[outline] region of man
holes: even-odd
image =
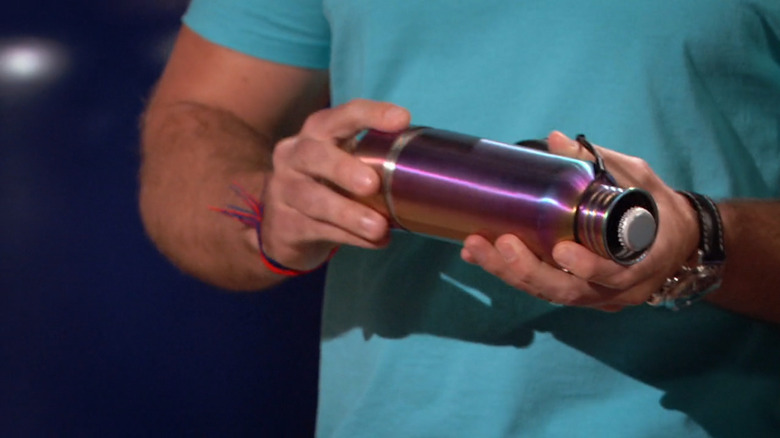
[[[401,2],[195,0],[144,119],[141,210],[149,235],[173,262],[196,277],[228,289],[257,290],[321,265],[339,248],[329,265],[324,311],[318,435],[326,436],[769,436],[780,428],[780,377],[778,263],[780,259],[780,165],[780,5],[773,0],[700,4],[692,0],[632,3],[455,1]],[[385,217],[350,198],[378,192],[379,176],[344,150],[364,128],[395,132],[408,126],[414,123],[505,141],[548,135],[551,152],[586,160],[594,157],[561,132],[586,132],[591,139],[616,150],[600,149],[619,185],[643,187],[652,194],[659,207],[659,234],[646,259],[628,268],[599,257],[574,242],[560,242],[553,251],[555,265],[542,262],[513,234],[490,241],[470,235],[461,246],[391,230]],[[259,230],[215,213],[208,208],[236,202],[228,187],[234,182],[261,199],[263,218]],[[701,267],[718,290],[678,283],[685,266]],[[704,300],[678,312],[646,305],[648,299],[679,300],[707,293]],[[699,194],[690,199],[674,190],[700,191],[719,201],[715,209]]]

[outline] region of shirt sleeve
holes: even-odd
[[[323,11],[322,0],[193,0],[183,18],[184,24],[209,41],[249,55],[275,62],[306,68],[319,69],[328,69],[330,54],[330,28]]]

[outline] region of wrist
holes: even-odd
[[[264,217],[262,203],[240,186],[235,184],[231,187],[237,195],[243,200],[245,207],[229,206],[224,208],[214,207],[209,208],[239,221],[248,227],[244,235],[250,239],[250,245],[255,248],[260,257],[262,263],[267,270],[280,276],[289,277],[302,275],[315,271],[323,265],[336,254],[338,247],[333,248],[328,254],[326,259],[311,269],[300,270],[285,265],[269,256],[265,251],[263,247],[262,234],[262,226]]]
[[[264,248],[262,238],[262,228],[259,224],[256,228],[256,237],[258,248],[258,253],[264,266],[270,271],[278,275],[288,277],[297,276],[310,273],[318,270],[334,257],[340,246],[329,245],[321,251],[316,251],[313,253],[308,251],[304,254],[300,254],[291,257],[297,261],[293,263],[286,261],[283,263],[269,254]],[[306,266],[300,268],[292,266]],[[286,256],[285,260],[291,259]],[[291,254],[295,254],[294,250]]]
[[[722,282],[725,255],[722,220],[717,205],[707,196],[691,192],[678,192],[685,198],[696,213],[698,228],[696,249],[693,259],[682,264],[678,271],[666,279],[660,290],[650,296],[647,303],[653,306],[660,306],[675,310],[687,307],[719,288]]]

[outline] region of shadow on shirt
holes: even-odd
[[[481,344],[525,348],[534,343],[536,333],[549,333],[557,340],[601,362],[627,376],[663,391],[662,408],[684,412],[715,438],[766,436],[768,430],[780,430],[780,329],[732,314],[703,303],[680,312],[641,306],[612,314],[592,310],[554,306],[509,287],[499,280],[459,260],[457,248],[446,243],[396,235],[390,249],[380,252],[343,248],[341,256],[331,262],[324,308],[323,339],[333,339],[348,331],[359,329],[368,342],[375,336],[387,339],[402,339],[410,335],[423,334]],[[407,246],[410,251],[397,251],[399,243]]]

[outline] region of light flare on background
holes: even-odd
[[[29,37],[0,40],[0,92],[4,95],[41,91],[68,71],[71,62],[69,53],[63,44],[53,40],[41,38]]]

